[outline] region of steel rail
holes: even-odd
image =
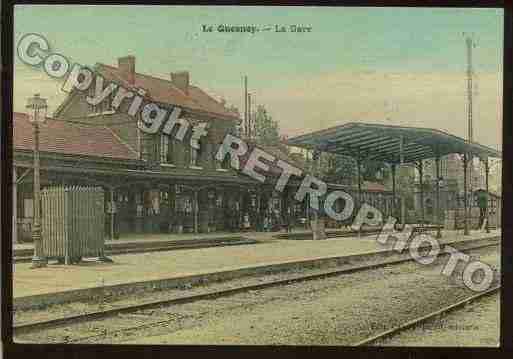
[[[333,270],[327,270],[320,273],[305,275],[299,275],[294,277],[255,284],[226,289],[209,291],[202,293],[180,297],[149,302],[145,303],[114,308],[82,314],[58,318],[37,322],[15,325],[13,327],[13,335],[18,335],[57,327],[61,327],[67,324],[74,324],[112,317],[120,314],[131,313],[143,310],[151,309],[173,305],[178,305],[208,299],[213,299],[237,294],[249,291],[257,290],[320,279],[383,267],[389,265],[395,265],[415,260],[409,256],[405,258],[392,260],[369,264],[355,265],[348,268]],[[487,243],[466,248],[459,250],[463,252],[500,245],[499,241],[492,243]],[[448,256],[450,253],[439,253],[438,257]],[[422,245],[419,249],[425,248]]]
[[[474,301],[493,294],[500,290],[501,286],[499,285],[494,287],[473,296],[467,298],[438,310],[417,318],[373,336],[367,338],[352,345],[353,346],[368,346],[380,340],[394,336],[406,330],[414,327],[429,320],[433,319],[440,315],[445,314],[463,307],[467,304]]]

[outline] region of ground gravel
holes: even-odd
[[[474,294],[456,278],[448,278],[440,275],[441,265],[447,261],[443,258],[428,267],[412,263],[390,266],[329,278],[238,294],[233,296],[144,311],[91,322],[72,325],[66,328],[51,329],[44,332],[29,334],[14,339],[20,342],[30,341],[42,343],[51,342],[115,343],[168,344],[268,344],[309,345],[350,345],[367,337],[448,305]],[[475,257],[497,267],[499,262],[498,247],[469,251]]]
[[[378,346],[465,346],[498,347],[500,335],[499,327],[500,309],[500,298],[498,293],[493,295],[485,297],[467,305],[462,309],[455,311],[436,319],[430,320],[414,328],[403,332],[384,341],[374,343]]]

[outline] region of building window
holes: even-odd
[[[109,114],[114,112],[112,107],[112,103],[114,96],[113,97],[114,92],[112,92],[98,105],[100,109],[101,114],[102,113],[106,113]]]
[[[142,134],[141,143],[141,158],[146,161],[157,161],[157,159],[155,156],[155,152],[154,150],[155,146],[155,142],[153,137],[147,134]]]
[[[222,208],[223,204],[223,198],[222,194],[218,194],[216,201],[216,205],[218,208]]]
[[[160,151],[160,162],[164,164],[172,164],[173,160],[172,155],[172,142],[169,136],[165,134],[161,134]]]
[[[192,147],[190,147],[190,166],[197,166],[198,152],[200,152],[196,149]]]
[[[114,91],[113,91],[104,99],[99,103],[97,105],[93,105],[89,104],[90,116],[94,116],[102,114],[111,114],[115,113],[115,112],[112,106],[112,102],[115,96],[114,95]],[[95,97],[95,86],[90,86],[88,96],[93,97]]]
[[[98,106],[87,103],[89,104],[90,115],[94,115],[97,114],[98,110]],[[94,86],[90,86],[88,90],[87,96],[94,97]]]
[[[196,149],[191,146],[189,147],[190,149],[190,167],[199,168],[199,160],[201,157],[203,146],[201,139],[199,142],[198,140],[199,149]]]

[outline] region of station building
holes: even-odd
[[[252,229],[260,230],[263,218],[270,215],[277,222],[287,212],[294,222],[308,216],[307,200],[297,204],[293,196],[301,180],[291,181],[283,192],[276,194],[272,180],[263,184],[229,167],[228,160],[221,163],[213,158],[226,133],[235,133],[240,120],[238,113],[191,83],[189,72],[172,72],[168,80],[138,73],[135,69],[135,56],[119,58],[117,67],[101,64],[95,65],[95,71],[107,80],[132,90],[144,90],[146,99],[168,109],[180,105],[184,117],[193,125],[204,122],[209,122],[208,135],[202,138],[199,151],[192,148],[187,137],[181,142],[166,134],[149,135],[139,130],[136,121],[128,115],[126,110],[113,111],[108,100],[97,106],[91,106],[86,100],[87,93],[72,91],[55,112],[40,128],[41,186],[64,185],[100,186],[105,189],[106,233],[111,239],[133,233],[240,231],[245,214],[249,216]],[[26,113],[14,113],[13,128],[14,196],[13,200],[17,237],[21,242],[30,240],[33,206],[32,198],[33,128]],[[391,213],[391,194],[375,184],[363,183],[364,199]],[[299,167],[285,152],[271,148],[264,148],[283,160]],[[353,189],[331,183],[330,188]],[[275,178],[280,175],[276,168],[271,170]]]

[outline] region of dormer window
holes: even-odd
[[[90,115],[111,114],[115,113],[115,112],[112,106],[112,102],[115,96],[115,91],[112,91],[105,99],[96,105],[89,105],[90,107]],[[89,96],[94,96],[94,88],[95,87],[91,86]]]
[[[195,169],[202,169],[202,168],[199,163],[204,147],[203,139],[198,139],[198,144],[199,148],[198,149],[193,147],[190,143],[188,144],[190,153],[190,160],[189,167]]]

